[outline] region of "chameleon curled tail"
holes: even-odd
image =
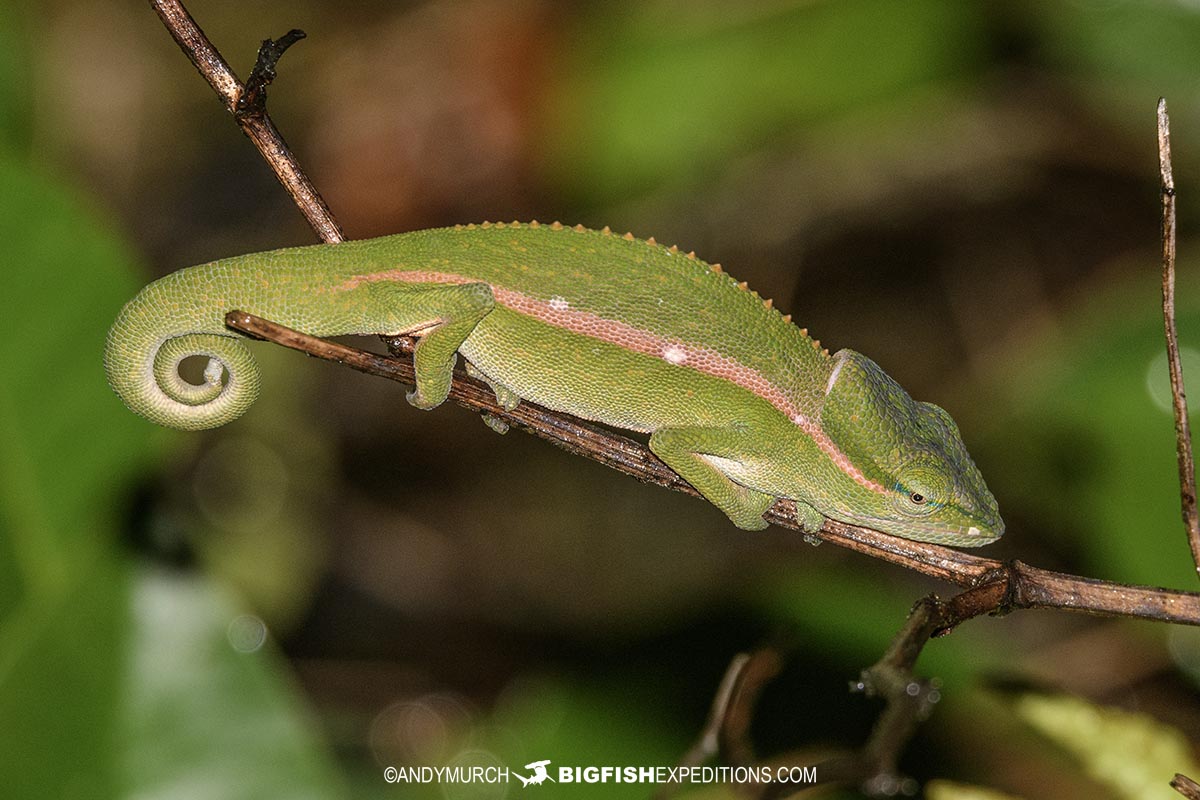
[[[185,430],[199,430],[220,426],[240,416],[255,402],[260,389],[260,374],[258,366],[246,347],[221,325],[186,325],[155,308],[152,300],[158,293],[152,284],[122,310],[107,339],[104,356],[105,367],[111,387],[131,410],[158,424]],[[179,367],[187,357],[208,357],[201,385],[192,384],[180,376]]]
[[[242,310],[320,335],[356,332],[339,314],[340,305],[321,294],[317,287],[329,284],[330,271],[317,268],[324,257],[316,248],[296,248],[229,258],[180,270],[150,283],[122,309],[108,334],[103,359],[110,386],[131,410],[158,424],[182,430],[199,430],[217,427],[236,419],[252,406],[260,391],[260,372],[241,335],[226,328],[224,318],[229,311]],[[191,384],[178,374],[181,363],[189,357],[208,358],[201,384]]]
[[[449,333],[466,333],[463,323],[452,325],[453,307],[431,305],[432,298],[455,294],[472,295],[470,287],[437,287],[422,295],[427,301],[403,302],[390,282],[370,280],[374,270],[394,266],[420,238],[420,234],[364,241],[286,249],[240,256],[182,269],[149,284],[122,309],[107,338],[104,360],[110,386],[130,409],[155,423],[187,431],[218,427],[239,417],[253,404],[260,390],[260,372],[241,335],[224,327],[225,313],[241,310],[317,336],[408,331],[444,323]],[[453,352],[463,337],[444,346],[445,334],[427,334],[424,359],[440,367],[445,386],[437,385],[427,406],[437,405],[448,391]],[[191,384],[178,374],[181,363],[189,357],[207,358],[202,384]]]

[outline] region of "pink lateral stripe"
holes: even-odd
[[[618,321],[605,319],[589,312],[570,309],[568,301],[556,296],[547,301],[534,298],[519,292],[492,284],[491,288],[497,303],[511,310],[534,318],[549,325],[603,341],[636,352],[658,358],[731,382],[764,399],[784,414],[818,445],[821,450],[846,474],[865,488],[883,494],[887,489],[863,474],[823,431],[819,424],[802,414],[785,393],[759,373],[709,348],[667,339]],[[433,271],[398,269],[354,276],[333,289],[337,291],[351,290],[364,283],[391,281],[408,283],[462,284],[479,282],[471,277]]]

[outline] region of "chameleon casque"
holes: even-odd
[[[183,269],[150,284],[125,306],[108,335],[104,360],[110,385],[130,409],[161,425],[192,431],[222,425],[244,413],[259,393],[258,367],[223,315],[237,308],[316,336],[368,333],[418,335],[412,405],[428,410],[444,402],[459,352],[508,409],[522,400],[620,428],[648,433],[651,450],[743,529],[766,528],[762,514],[778,498],[793,498],[802,528],[813,532],[829,517],[920,541],[969,546],[991,543],[1004,532],[998,508],[946,411],[914,400],[874,362],[850,349],[830,354],[744,284],[690,254],[627,235],[532,222],[456,226],[345,243],[292,248],[241,256]],[[207,355],[204,384],[192,385],[177,373],[183,358]]]

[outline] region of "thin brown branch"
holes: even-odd
[[[781,654],[774,647],[766,647],[749,654],[741,653],[735,656],[727,668],[717,689],[707,721],[698,739],[679,761],[677,766],[684,768],[700,766],[716,756],[721,755],[721,763],[728,765],[751,765],[756,761],[749,734],[755,706],[763,688],[779,673],[783,663]],[[664,784],[656,795],[661,798],[670,797],[678,788],[678,784]]]
[[[1196,569],[1200,574],[1200,513],[1197,508],[1195,469],[1175,315],[1176,215],[1176,194],[1172,170],[1168,113],[1165,99],[1160,98],[1157,108],[1157,129],[1161,199],[1162,299],[1164,325],[1174,411],[1182,512],[1182,516]]]
[[[963,587],[978,589],[966,618],[985,613],[1022,608],[1053,608],[1080,611],[1107,616],[1122,616],[1195,625],[1200,625],[1200,593],[1116,583],[1049,571],[1016,561],[1006,563],[937,545],[912,541],[828,519],[817,537],[833,543]],[[574,453],[595,460],[641,481],[699,497],[696,491],[654,456],[644,444],[576,418],[523,402],[510,412],[500,407],[490,389],[457,372],[449,397],[463,407],[489,415]],[[412,385],[411,338],[400,337],[390,340],[394,356],[382,356],[311,336],[237,310],[225,316],[227,326],[246,335],[266,340],[368,373]],[[791,501],[780,500],[764,515],[771,523],[799,531]],[[805,547],[797,536],[797,547]]]
[[[243,104],[242,99],[246,89],[179,0],[150,0],[152,6],[185,54],[218,95],[224,105],[267,162],[320,239],[326,243],[338,243],[345,239],[343,232],[319,193],[305,174],[266,111],[262,95],[269,78],[265,73],[255,83],[254,101]],[[270,77],[273,77],[274,62],[286,46],[299,37],[294,30],[277,43],[268,40],[262,45],[270,62]],[[259,64],[263,63],[264,56],[260,50]]]
[[[693,746],[678,762],[680,767],[690,767],[699,766],[720,752],[721,731],[730,715],[730,710],[733,700],[738,694],[738,688],[751,660],[751,654],[739,653],[733,659],[727,668],[717,689],[707,721],[699,737]]]
[[[1200,800],[1200,784],[1188,777],[1184,775],[1177,773],[1170,783],[1170,786],[1175,789],[1178,793],[1189,800]]]
[[[730,699],[724,709],[724,714],[715,728],[718,742],[718,752],[725,764],[746,766],[755,763],[756,757],[751,741],[750,732],[754,709],[765,686],[779,674],[784,664],[782,654],[774,647],[763,647],[752,653],[731,687]]]

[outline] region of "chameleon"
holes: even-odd
[[[245,412],[259,394],[259,369],[238,334],[224,326],[225,313],[239,309],[318,337],[353,334],[415,335],[415,388],[405,396],[418,409],[432,409],[446,400],[459,354],[465,359],[469,374],[487,383],[506,410],[524,401],[621,429],[649,434],[649,449],[743,530],[765,529],[764,512],[779,498],[792,499],[801,530],[815,533],[827,517],[917,541],[966,546],[990,544],[1005,530],[998,508],[948,412],[935,405],[916,401],[872,360],[847,348],[832,354],[757,293],[694,254],[624,233],[533,222],[458,225],[357,241],[289,248],[217,260],[177,271],[147,285],[121,310],[106,340],[104,359],[109,385],[131,410],[161,425],[191,431],[221,426]],[[188,382],[177,369],[190,356],[207,357],[202,384]]]

